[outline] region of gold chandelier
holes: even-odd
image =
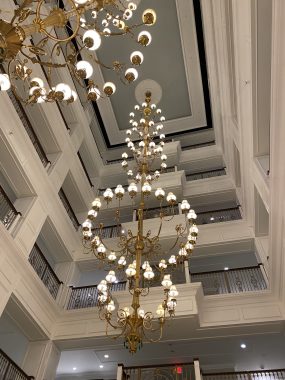
[[[142,23],[133,25],[127,25],[137,7],[134,2],[127,0],[23,0],[21,5],[14,12],[10,21],[0,19],[0,63],[4,69],[0,75],[0,91],[6,91],[11,88],[16,97],[27,104],[59,101],[69,104],[77,99],[77,93],[65,83],[56,83],[53,75],[55,71],[64,68],[68,68],[72,76],[79,85],[86,89],[88,99],[93,101],[105,96],[111,96],[116,90],[115,84],[111,82],[106,82],[101,90],[93,78],[94,66],[98,65],[105,68],[116,72],[123,83],[130,83],[136,80],[138,76],[137,66],[141,65],[144,59],[143,54],[139,51],[132,52],[130,56],[130,67],[116,59],[109,65],[99,60],[94,53],[101,46],[103,38],[115,37],[129,35],[143,47],[148,46],[151,42],[151,34],[145,30],[140,31],[136,37],[135,30],[145,25],[150,26],[156,22],[156,13],[150,9],[145,10],[142,15]],[[45,79],[40,78],[33,73],[35,65],[41,66],[45,71]],[[1,8],[1,14],[9,13]]]
[[[122,153],[122,166],[127,172],[129,179],[128,194],[137,208],[137,222],[135,232],[122,230],[120,222],[120,206],[125,193],[123,186],[119,184],[113,192],[109,187],[104,193],[103,197],[107,207],[116,197],[117,203],[115,218],[117,223],[118,235],[117,247],[109,247],[103,236],[104,225],[96,222],[102,203],[99,197],[95,199],[89,212],[87,220],[82,224],[83,244],[87,252],[93,252],[97,259],[107,265],[108,275],[98,284],[100,318],[106,321],[106,334],[109,335],[109,328],[120,331],[114,338],[123,337],[125,346],[131,353],[135,353],[142,345],[144,339],[153,343],[161,339],[166,319],[174,316],[178,293],[176,286],[172,283],[171,274],[177,267],[190,257],[196,243],[198,231],[195,221],[197,217],[187,200],[182,200],[181,209],[185,217],[185,223],[174,226],[176,237],[173,246],[167,251],[161,249],[160,235],[163,224],[172,220],[175,214],[174,207],[178,205],[176,197],[171,191],[166,195],[165,191],[158,186],[155,191],[151,185],[159,179],[160,175],[167,167],[166,161],[168,157],[163,152],[165,136],[162,132],[165,117],[161,115],[161,111],[151,100],[151,93],[147,91],[145,101],[141,106],[136,105],[130,115],[130,123],[132,128],[126,131],[127,136],[126,141],[127,145],[135,159],[135,165],[132,169],[128,168],[128,153]],[[140,298],[148,295],[150,286],[157,276],[164,288],[164,295],[162,303],[158,305],[156,312],[157,317],[150,311],[146,311],[140,308]],[[112,284],[117,280],[116,271],[120,277],[126,276],[128,283],[128,288],[132,298],[130,305],[119,309],[115,316],[115,303],[112,294]],[[157,233],[145,232],[144,227],[148,201],[153,194],[159,203],[160,211]],[[159,164],[161,170],[152,170],[153,166],[157,168]],[[165,202],[168,207],[165,213]]]

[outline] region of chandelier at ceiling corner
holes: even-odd
[[[0,63],[4,69],[0,75],[0,91],[6,91],[11,88],[17,98],[27,104],[59,101],[69,104],[77,99],[77,93],[65,83],[57,83],[54,77],[55,70],[67,67],[77,83],[87,90],[87,99],[94,101],[103,96],[109,97],[117,90],[113,82],[106,82],[101,90],[92,77],[95,66],[100,66],[115,72],[123,83],[130,83],[136,80],[138,76],[137,66],[141,65],[144,59],[143,54],[139,51],[132,52],[130,56],[130,67],[116,59],[109,65],[100,61],[94,53],[101,45],[104,38],[124,36],[128,35],[138,42],[143,48],[151,43],[151,34],[145,30],[140,31],[136,37],[135,30],[144,25],[151,26],[156,22],[156,13],[151,9],[146,9],[142,15],[142,23],[133,25],[127,25],[137,7],[134,2],[127,0],[23,0],[21,4],[14,12],[9,21],[0,19]],[[41,66],[45,71],[45,78],[40,78],[33,73],[35,65]],[[9,17],[9,11],[0,8],[0,14]],[[86,85],[82,80],[87,80]]]
[[[190,257],[196,243],[198,231],[195,221],[197,217],[187,200],[182,200],[181,209],[186,218],[184,223],[173,226],[175,237],[173,246],[167,251],[161,247],[160,236],[163,224],[172,221],[175,215],[174,208],[177,203],[176,197],[171,191],[166,195],[165,191],[159,187],[153,186],[167,167],[166,161],[168,157],[163,152],[165,136],[162,131],[165,118],[155,104],[151,103],[151,93],[147,91],[145,101],[141,106],[136,105],[130,115],[130,123],[132,128],[126,131],[127,136],[126,142],[134,157],[135,165],[130,169],[127,161],[128,153],[122,153],[122,166],[126,171],[129,179],[128,194],[133,203],[133,208],[137,209],[137,221],[134,229],[126,231],[122,230],[120,221],[121,203],[125,193],[123,186],[119,184],[113,191],[108,187],[103,195],[106,207],[116,199],[117,203],[114,213],[119,236],[115,247],[109,247],[103,236],[104,225],[96,222],[99,212],[103,205],[100,198],[96,198],[92,204],[92,208],[88,213],[88,219],[82,224],[83,238],[83,245],[88,252],[93,252],[97,259],[105,263],[108,273],[105,279],[101,281],[97,287],[99,294],[99,312],[100,318],[106,321],[106,334],[109,335],[110,328],[119,332],[114,338],[123,337],[125,346],[131,353],[135,353],[142,345],[144,340],[151,342],[159,341],[162,336],[163,328],[167,319],[174,316],[178,292],[171,279],[172,271]],[[141,297],[148,296],[152,283],[158,276],[164,289],[164,296],[156,311],[157,318],[151,311],[143,310],[140,305]],[[112,286],[118,277],[127,277],[129,291],[132,297],[128,305],[121,308],[115,313],[116,307],[112,293]],[[157,225],[156,231],[145,231],[144,225],[149,201],[154,198],[159,203],[160,211],[159,217],[160,221]]]

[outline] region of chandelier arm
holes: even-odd
[[[163,332],[163,328],[165,321],[161,322],[159,322],[160,324],[158,328],[156,329],[152,329],[150,330],[143,328],[143,334],[146,340],[150,343],[155,343],[159,342],[162,338]],[[154,332],[158,332],[159,330],[159,334],[158,338],[154,339],[147,336],[146,331],[148,331],[152,333]]]

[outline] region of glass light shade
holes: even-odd
[[[143,309],[139,309],[138,312],[138,316],[142,318],[144,318],[145,314],[145,311]]]
[[[125,137],[125,142],[127,143],[131,141],[130,138],[131,137],[127,137],[126,139]]]
[[[195,225],[194,225],[190,227],[189,232],[191,235],[196,236],[198,235],[198,227]]]
[[[124,307],[123,309],[125,317],[128,317],[130,315],[130,311],[129,307]]]
[[[143,46],[147,46],[151,43],[152,39],[151,34],[147,31],[141,31],[138,36],[138,39],[137,39],[139,43]]]
[[[131,9],[126,9],[123,14],[123,18],[126,20],[128,20],[132,17],[133,13]]]
[[[111,35],[111,30],[109,28],[105,28],[104,27],[103,32],[106,37],[109,37],[110,33]]]
[[[113,191],[109,188],[107,188],[103,194],[105,200],[108,201],[112,200],[113,196]]]
[[[144,195],[149,195],[151,192],[151,187],[149,183],[147,182],[145,182],[142,187],[142,191]]]
[[[79,61],[78,63],[77,61],[76,67],[77,71],[84,71],[84,78],[88,79],[89,78],[92,76],[93,72],[93,68],[91,64],[87,61]]]
[[[88,240],[92,238],[92,233],[89,229],[88,231],[84,231],[82,232],[84,239],[88,239]]]
[[[125,266],[126,264],[126,260],[124,256],[121,256],[118,261],[118,264],[121,266]]]
[[[103,88],[104,92],[107,96],[110,96],[115,93],[116,89],[116,87],[114,83],[110,82],[106,82]]]
[[[90,0],[74,0],[75,3],[79,5],[82,5],[88,2]]]
[[[174,299],[170,299],[169,301],[168,299],[167,305],[168,311],[174,311],[177,304],[177,301]]]
[[[115,252],[111,251],[109,255],[108,256],[108,260],[112,262],[116,260],[116,256]]]
[[[78,95],[77,94],[73,89],[72,92],[73,101],[76,101],[78,99]]]
[[[157,153],[162,153],[163,149],[161,146],[158,146],[157,149]]]
[[[92,223],[88,220],[87,220],[82,223],[82,227],[83,231],[87,231],[91,230],[92,226]]]
[[[139,147],[144,147],[145,145],[144,141],[140,141],[139,143]]]
[[[146,279],[150,280],[153,279],[154,275],[152,268],[149,266],[147,267],[146,268],[146,269],[143,275]]]
[[[178,253],[179,256],[182,257],[186,257],[187,256],[187,252],[185,248],[186,247],[181,247]]]
[[[159,267],[162,271],[163,270],[167,268],[167,264],[165,259],[161,259],[159,263]]]
[[[119,186],[118,184],[115,190],[116,197],[121,199],[123,196],[125,192],[124,187],[123,189],[122,185],[119,184]]]
[[[133,175],[133,171],[132,170],[128,170],[127,175],[128,177],[132,177]]]
[[[168,160],[167,159],[167,155],[166,154],[162,154],[161,156],[161,160],[164,161]]]
[[[84,33],[83,37],[83,41],[86,46],[88,49],[89,50],[94,51],[98,49],[100,47],[101,43],[101,37],[99,33],[97,31],[93,30],[88,30]],[[109,26],[107,25],[102,25],[105,26]]]
[[[171,277],[170,279],[170,274],[166,274],[166,276],[165,274],[161,284],[166,288],[170,288],[170,287],[172,284]]]
[[[176,203],[176,195],[171,192],[169,192],[166,198],[166,199],[169,204],[173,204]]]
[[[157,169],[154,173],[154,176],[158,179],[160,177],[160,173]]]
[[[130,277],[134,276],[136,273],[135,265],[133,264],[129,264],[128,268],[126,270],[126,272],[125,270],[127,276]]]
[[[162,111],[159,107],[156,111],[157,114],[161,114]]]
[[[33,86],[44,87],[44,83],[42,79],[37,77],[35,77],[31,79],[31,84],[35,85]],[[1,75],[3,75],[2,73]]]
[[[131,55],[130,57],[130,61],[135,65],[141,65],[143,63],[144,59],[144,58],[143,54],[139,51],[134,51]]]
[[[123,160],[124,159],[127,159],[128,157],[128,155],[125,151],[122,155]]]
[[[160,134],[160,138],[161,140],[165,139],[165,135],[164,134]]]
[[[134,108],[135,110],[139,110],[140,108],[140,106],[139,105],[135,105]]]
[[[163,129],[163,125],[162,124],[158,124],[156,127],[156,128],[158,131]]]
[[[131,141],[129,141],[127,145],[129,147],[127,148],[131,148],[130,149],[134,147],[134,143]]]
[[[102,205],[100,199],[101,198],[95,198],[95,199],[92,203],[92,207],[95,211],[99,211]]]
[[[88,91],[88,99],[94,101],[98,99],[99,98],[100,98],[101,93],[99,89],[97,87],[93,86],[91,86]]]
[[[136,80],[138,77],[138,71],[134,68],[128,68],[125,72],[125,77],[128,82],[132,82]]]
[[[115,272],[112,270],[106,275],[106,281],[109,283],[114,283],[116,280]]]
[[[127,168],[128,167],[128,163],[125,159],[124,161],[122,161],[121,165],[123,168]]]
[[[165,121],[165,117],[163,116],[161,116],[160,119],[161,122]]]
[[[111,300],[106,307],[107,311],[110,313],[112,313],[115,309],[114,301],[112,300]]]
[[[11,85],[9,78],[7,74],[0,74],[0,90],[2,91],[6,91],[10,89]]]
[[[97,249],[98,253],[101,253],[102,254],[106,252],[106,248],[101,242]]]
[[[128,188],[128,192],[132,199],[135,195],[136,197],[137,191],[138,190],[136,185],[135,183],[131,183]]]
[[[132,127],[137,127],[138,126],[138,122],[134,121],[132,125],[134,126]],[[134,128],[132,129],[135,131],[138,129]]]
[[[172,298],[176,298],[179,294],[175,285],[172,285],[169,290],[168,295]]]
[[[163,304],[160,304],[157,309],[156,312],[157,316],[160,318],[164,317],[164,309],[162,305]]]
[[[164,199],[165,195],[165,191],[161,188],[157,188],[157,190],[155,192],[155,197],[159,200],[160,200]]]
[[[136,176],[137,177],[135,177],[137,181],[140,181],[141,180],[141,176],[138,172]]]
[[[188,254],[192,252],[194,248],[194,247],[191,243],[187,242],[185,245],[185,250],[186,250]]]
[[[151,26],[155,24],[157,18],[156,13],[153,9],[147,9],[143,12],[142,16],[142,20],[145,25]]]
[[[135,116],[134,112],[132,112],[128,115],[131,117],[134,117]]]
[[[100,241],[99,236],[95,236],[92,241],[92,246],[96,248],[99,247],[100,243]]]
[[[131,2],[128,4],[128,8],[133,11],[135,11],[137,9],[137,5],[133,2]]]
[[[196,244],[197,240],[197,236],[189,235],[188,238],[189,243],[193,244],[194,246]]]
[[[152,149],[154,149],[156,145],[155,142],[152,141],[149,143],[149,147]]]
[[[149,266],[150,266],[148,261],[145,261],[142,266],[142,270],[143,268],[144,270]]]
[[[88,219],[93,220],[97,217],[98,214],[97,211],[96,211],[92,209],[93,210],[89,210],[88,213]]]
[[[99,302],[103,304],[107,301],[108,297],[107,294],[103,293],[104,294],[100,294],[98,297]]]
[[[143,102],[142,105],[143,108],[147,107],[147,103],[145,102]]]
[[[152,103],[154,104],[151,104],[151,108],[152,110],[156,109],[156,104]]]
[[[197,219],[197,216],[194,210],[192,208],[187,215],[187,217],[190,221],[191,219],[193,220]]]
[[[101,292],[105,292],[106,291],[108,286],[107,285],[107,281],[105,280],[101,280],[101,282],[97,285],[97,289]]]
[[[176,264],[176,257],[173,255],[171,255],[168,261],[169,263],[169,264],[173,265]]]
[[[186,200],[182,200],[181,207],[181,209],[183,213],[187,213],[190,208],[190,205],[188,201]]]

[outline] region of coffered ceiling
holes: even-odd
[[[145,57],[143,64],[138,68],[139,74],[138,80],[132,84],[127,86],[119,81],[115,74],[107,69],[103,69],[95,74],[97,82],[112,81],[116,83],[117,91],[111,98],[99,101],[93,105],[97,115],[97,121],[93,120],[92,128],[101,152],[117,147],[124,143],[125,131],[129,125],[129,114],[137,102],[135,94],[137,86],[140,86],[140,82],[149,79],[156,81],[162,90],[162,97],[158,107],[162,108],[167,120],[164,124],[166,134],[177,135],[211,127],[211,120],[204,49],[200,7],[199,1],[179,0],[145,0],[140,2],[133,23],[138,22],[144,9],[153,8],[157,13],[157,22],[154,26],[147,29],[153,36],[151,45],[145,48],[140,47],[130,37],[126,44],[127,38],[109,38],[98,51],[98,58],[104,62],[111,63],[116,57],[123,62],[128,62],[130,53],[135,50],[141,50]]]

